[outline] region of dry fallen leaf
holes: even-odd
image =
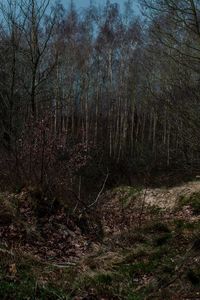
[[[9,266],[9,271],[10,275],[15,276],[17,272],[16,264],[14,263],[10,265]]]

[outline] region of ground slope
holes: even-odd
[[[74,220],[69,218],[63,209],[59,210],[54,214],[43,219],[43,226],[38,226],[38,221],[27,195],[2,194],[0,204],[1,223],[0,228],[0,299],[91,299],[200,299],[200,182],[196,181],[172,188],[155,189],[127,187],[123,186],[107,192],[100,198],[98,214],[101,218],[102,234],[94,238],[81,232]]]

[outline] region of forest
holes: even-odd
[[[62,1],[46,0],[0,0],[0,299],[42,299],[109,300],[125,299],[129,300],[148,299],[200,299],[200,152],[200,0],[126,0],[120,5],[110,0],[100,3],[92,0],[87,7],[81,8],[72,0],[67,7]]]

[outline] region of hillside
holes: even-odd
[[[200,299],[200,181],[193,181],[177,187],[155,189],[145,188],[136,188],[124,186],[107,191],[100,197],[98,210],[91,215],[84,212],[77,217],[78,213],[71,215],[65,207],[60,207],[52,213],[41,218],[31,193],[27,189],[15,194],[1,193],[0,200],[0,299],[30,299],[120,299]],[[90,222],[84,224],[83,214]]]

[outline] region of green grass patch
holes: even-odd
[[[180,207],[189,206],[192,208],[193,212],[195,215],[199,215],[200,213],[200,192],[196,192],[198,193],[193,193],[192,195],[188,196],[180,196],[179,201],[179,205]]]
[[[186,229],[190,231],[197,230],[195,229],[200,229],[200,222],[188,222],[184,220],[174,220],[175,230],[179,230],[180,231]]]
[[[140,187],[122,186],[115,189],[114,188],[114,192],[118,195],[119,195],[119,199],[121,204],[122,204],[123,208],[129,207],[128,206],[131,202],[135,200],[141,191],[142,189]]]

